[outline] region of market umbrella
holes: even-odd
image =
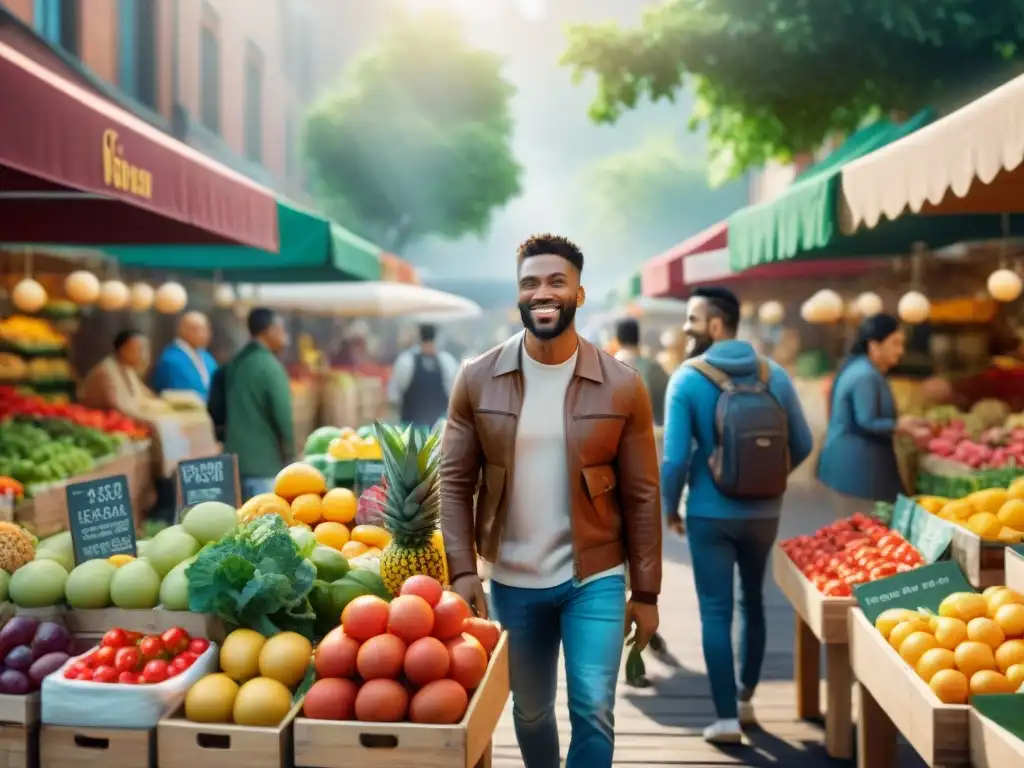
[[[276,309],[342,317],[422,317],[433,316],[438,318],[470,317],[482,314],[479,305],[460,296],[410,284],[379,282],[359,283],[329,283],[253,285],[240,285],[236,294],[241,301]]]

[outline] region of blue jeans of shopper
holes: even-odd
[[[566,768],[611,768],[614,744],[614,713],[615,690],[624,642],[625,582],[623,575],[603,577],[580,587],[571,580],[550,589],[527,589],[510,587],[491,582],[491,600],[498,619],[509,634],[510,671],[514,722],[517,739],[526,768],[560,768],[560,754],[555,704],[560,643],[564,648],[571,732]]]
[[[702,625],[702,645],[714,705],[719,719],[736,719],[738,694],[732,640],[732,623],[734,611],[734,577],[738,568],[740,588],[740,698],[749,701],[760,678],[766,645],[766,628],[763,597],[763,585],[769,557],[778,529],[779,519],[726,519],[687,517],[686,525]]]
[[[274,488],[274,478],[250,477],[240,477],[240,483],[243,499],[243,503],[255,496],[267,493],[272,493]]]

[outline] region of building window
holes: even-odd
[[[157,71],[156,46],[157,0],[118,0],[119,35],[119,82],[121,89],[143,104],[153,109],[157,109]]]
[[[262,162],[263,156],[263,139],[262,135],[263,117],[263,78],[263,56],[259,49],[250,42],[247,47],[245,70],[245,153],[247,158],[256,162]]]
[[[79,0],[35,0],[34,7],[35,27],[45,39],[61,47],[70,54],[76,57],[80,56],[80,17]]]
[[[201,86],[200,121],[208,129],[219,134],[221,129],[221,81],[219,41],[215,22],[205,18],[201,29],[200,48],[201,61],[200,66]]]

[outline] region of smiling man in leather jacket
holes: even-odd
[[[537,235],[522,243],[517,254],[520,311],[526,331],[463,365],[453,386],[443,441],[441,477],[442,528],[454,589],[485,615],[488,608],[477,568],[477,554],[492,566],[491,604],[509,635],[511,685],[517,738],[526,768],[559,768],[559,750],[555,703],[559,646],[564,646],[572,734],[567,768],[611,767],[614,743],[614,700],[625,630],[635,627],[634,643],[642,649],[657,629],[662,563],[662,530],[658,471],[650,400],[637,372],[576,335],[573,316],[585,297],[580,281],[584,254],[563,236]],[[625,571],[630,568],[631,598],[626,600]]]

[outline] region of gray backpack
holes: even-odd
[[[719,490],[727,497],[752,500],[779,498],[786,490],[790,471],[789,430],[787,414],[768,388],[771,372],[767,360],[758,357],[758,376],[753,384],[737,384],[729,376],[706,361],[703,356],[685,362],[717,386],[721,392],[715,411],[716,443],[708,462],[712,476]]]

